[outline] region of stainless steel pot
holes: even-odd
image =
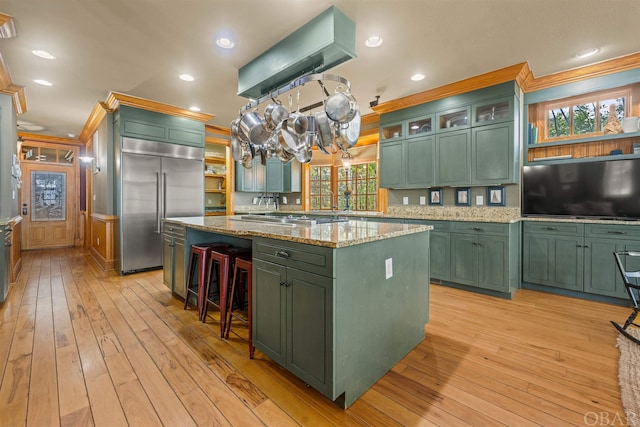
[[[345,131],[346,142],[349,148],[357,144],[360,135],[361,123],[361,115],[358,108],[353,119],[347,123]]]
[[[281,122],[289,117],[289,112],[284,106],[277,102],[273,102],[266,107],[264,114],[265,120],[268,126],[272,131]]]
[[[300,145],[299,136],[296,134],[289,131],[286,122],[287,124],[288,119],[287,119],[277,125],[274,132],[278,140],[280,146],[286,151],[293,153],[299,149]]]
[[[338,150],[334,150],[331,148],[335,145],[333,143],[333,138],[332,131],[329,119],[325,111],[319,111],[314,114],[315,119],[315,123],[317,130],[317,145],[320,150],[321,151],[326,154],[333,154]]]
[[[348,122],[353,119],[358,109],[357,102],[350,92],[343,92],[336,90],[337,91],[326,99],[325,106],[325,112],[330,119],[337,122]]]
[[[241,161],[242,159],[243,152],[242,151],[242,142],[236,137],[232,135],[231,138],[231,151],[233,160],[237,161]]]
[[[239,126],[240,130],[253,145],[261,145],[265,143],[270,134],[264,119],[258,112],[253,111],[245,114],[239,119]]]

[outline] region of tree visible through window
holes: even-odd
[[[337,203],[337,210],[366,210],[373,211],[377,210],[377,166],[375,161],[369,163],[353,164],[348,170],[340,166],[311,166],[310,171],[310,193],[311,209],[318,210],[329,210]]]
[[[627,103],[630,98],[630,89],[624,89],[602,92],[595,94],[551,102],[546,104],[546,116],[547,138],[550,140],[558,138],[568,138],[582,136],[587,136],[591,134],[601,133],[609,117],[610,106],[613,105],[618,120],[622,120],[627,112]]]

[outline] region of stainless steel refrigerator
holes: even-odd
[[[204,216],[204,149],[195,147],[128,138],[123,138],[122,143],[120,173],[120,269],[122,274],[162,267],[162,218],[172,217]]]

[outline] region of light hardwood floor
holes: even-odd
[[[228,340],[220,339],[216,322],[200,323],[194,310],[183,310],[183,303],[164,288],[160,271],[141,273],[122,277],[101,271],[81,249],[24,252],[24,270],[0,310],[0,426],[110,426],[267,425],[340,425],[407,426],[428,425],[455,426],[471,425],[544,426],[584,425],[593,422],[595,414],[622,415],[617,376],[616,332],[608,320],[624,321],[630,312],[628,308],[522,290],[510,301],[435,285],[431,285],[431,319],[426,328],[426,339],[346,411],[339,408],[256,351],[256,360],[248,360],[246,342],[234,335]],[[372,343],[372,351],[384,351]]]

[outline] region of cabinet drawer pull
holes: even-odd
[[[275,256],[281,257],[284,258],[289,258],[290,256],[290,254],[288,252],[284,251],[280,251],[276,250],[275,252]]]
[[[482,228],[480,227],[473,227],[471,228],[475,231],[482,231]]]
[[[606,232],[609,234],[613,234],[618,235],[628,234],[626,232],[622,231],[614,231],[610,230]]]
[[[280,282],[281,287],[282,286],[289,287],[290,285],[290,283],[286,281],[282,281],[284,282]]]
[[[557,229],[556,227],[543,227],[542,229],[544,230],[553,231]]]

